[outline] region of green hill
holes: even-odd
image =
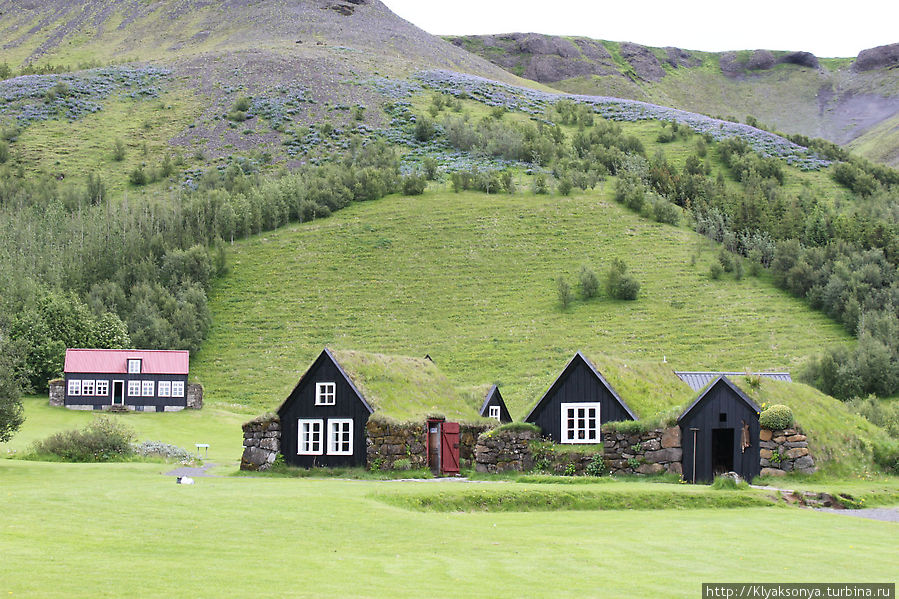
[[[210,296],[214,322],[209,339],[194,360],[194,372],[206,387],[208,400],[256,412],[273,409],[286,396],[307,364],[325,346],[415,356],[429,355],[459,388],[498,382],[515,418],[527,412],[576,350],[613,355],[625,360],[667,361],[669,369],[796,369],[814,350],[837,343],[854,343],[838,325],[773,287],[765,277],[712,281],[707,274],[715,255],[702,238],[690,231],[644,220],[608,200],[610,190],[568,197],[537,196],[524,192],[509,196],[437,192],[413,199],[396,196],[347,208],[329,219],[288,227],[232,245],[229,274],[217,282]],[[624,302],[603,298],[576,302],[565,312],[557,304],[555,278],[562,275],[573,283],[582,264],[601,274],[615,257],[625,260],[643,286],[638,301]],[[692,256],[705,247],[694,265]]]
[[[751,50],[713,53],[672,48],[652,48],[633,43],[542,35],[533,33],[450,37],[446,39],[519,75],[570,93],[607,96],[634,99],[742,121],[749,116],[777,130],[825,139],[852,148],[868,158],[891,165],[899,165],[899,138],[894,122],[899,111],[899,78],[886,47],[862,51],[858,58],[818,58],[806,52]]]

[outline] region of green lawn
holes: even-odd
[[[353,597],[489,596],[506,597],[698,597],[702,582],[778,581],[783,582],[860,581],[895,581],[895,542],[897,525],[784,507],[692,510],[434,513],[403,509],[375,499],[380,494],[462,493],[477,485],[479,492],[507,492],[512,483],[418,483],[225,477],[198,479],[195,486],[176,486],[173,478],[160,476],[163,466],[142,464],[70,465],[0,460],[4,517],[0,524],[0,595],[12,597]],[[622,494],[654,487],[696,494],[696,488],[640,483],[617,483],[610,485]],[[553,489],[555,485],[513,485],[525,489]]]
[[[233,245],[230,252],[230,273],[216,282],[210,299],[214,322],[209,338],[192,362],[193,373],[206,387],[208,405],[262,412],[278,405],[323,346],[414,356],[431,355],[444,373],[460,388],[498,382],[514,417],[522,418],[576,350],[656,363],[671,369],[796,369],[808,355],[830,344],[855,342],[836,323],[774,287],[767,278],[709,280],[707,268],[716,255],[699,236],[687,230],[646,221],[610,201],[611,183],[603,191],[569,197],[537,197],[525,192],[510,196],[432,192],[414,199],[395,196],[350,207],[328,219],[286,227]],[[614,258],[623,258],[643,285],[639,300],[627,303],[601,298],[559,309],[554,278],[563,275],[574,285],[580,266],[588,265],[601,274]],[[694,265],[691,258],[700,248],[705,248]]]

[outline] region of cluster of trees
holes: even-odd
[[[613,299],[624,300],[636,300],[639,293],[641,283],[629,274],[626,263],[620,259],[615,258],[612,262],[602,282],[593,270],[585,265],[581,267],[576,285],[582,300],[586,301],[598,296],[602,286],[608,296]],[[572,287],[563,276],[559,276],[556,280],[557,297],[562,308],[567,309],[575,299]]]
[[[247,164],[233,164],[224,170],[212,169],[197,180],[197,190],[176,193],[136,206],[96,195],[100,177],[91,173],[83,186],[62,188],[50,177],[25,177],[19,170],[0,168],[0,355],[6,356],[11,377],[19,389],[45,391],[48,380],[60,374],[65,347],[124,347],[198,349],[211,324],[206,295],[215,277],[226,271],[224,243],[292,222],[324,217],[352,202],[375,199],[400,190],[403,182],[394,150],[383,144],[364,145],[357,139],[340,161],[263,178]]]

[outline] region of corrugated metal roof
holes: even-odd
[[[141,374],[170,374],[185,375],[189,374],[189,350],[131,350],[95,349],[66,349],[64,372],[69,373],[96,373],[123,374],[127,373],[127,359],[142,359]]]
[[[748,375],[759,376],[773,380],[785,382],[793,382],[790,373],[786,372],[755,372],[751,373],[741,372],[681,372],[675,371],[675,374],[683,381],[688,384],[693,391],[699,391],[705,387],[719,376],[735,377]]]

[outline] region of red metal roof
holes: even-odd
[[[124,350],[102,349],[66,349],[64,368],[65,373],[96,373],[123,374],[127,373],[127,360],[136,358],[142,360],[141,374],[170,374],[185,375],[189,374],[189,350]]]

